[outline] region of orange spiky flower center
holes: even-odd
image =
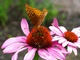
[[[66,39],[71,42],[76,42],[78,40],[78,36],[73,32],[69,31],[66,31],[64,34]]]
[[[28,36],[26,41],[29,45],[34,47],[37,48],[44,48],[49,47],[52,43],[51,39],[52,41],[52,36],[51,38],[50,33],[47,28],[43,26],[38,26],[40,27],[34,27]]]

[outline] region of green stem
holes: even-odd
[[[39,58],[39,56],[37,52],[36,53],[33,60],[38,60]]]

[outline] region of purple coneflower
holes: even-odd
[[[55,60],[60,59],[61,60],[65,60],[66,55],[67,53],[65,49],[66,48],[64,48],[57,42],[52,40],[52,35],[51,37],[50,33],[46,27],[42,26],[36,27],[38,28],[34,27],[32,29],[30,33],[29,28],[29,27],[27,22],[25,18],[23,18],[21,22],[21,26],[23,33],[27,36],[19,36],[10,38],[5,41],[1,48],[4,49],[3,52],[4,53],[13,53],[12,58],[11,60],[17,60],[18,58],[18,53],[24,51],[22,50],[27,50],[28,51],[25,55],[23,60],[33,60],[36,53],[38,53],[38,55],[42,58],[46,60]]]
[[[57,34],[53,37],[53,40],[51,41],[58,41],[58,43],[61,43],[63,47],[66,47],[67,45],[67,49],[70,54],[72,51],[73,51],[76,56],[77,54],[77,48],[79,47],[80,49],[80,27],[75,28],[71,31],[68,31],[65,27],[61,26],[58,25],[58,22],[56,18],[54,18],[54,20],[52,24],[53,25],[49,27],[51,31],[51,35]]]

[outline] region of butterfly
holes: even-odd
[[[34,8],[32,7],[27,4],[25,5],[27,13],[27,14],[29,17],[29,18],[34,26],[40,26],[44,20],[46,15],[48,14],[46,13],[48,13],[46,9],[44,7],[43,11],[38,10],[40,9]]]

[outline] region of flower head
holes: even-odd
[[[39,26],[38,28],[36,27],[33,28],[31,32],[28,36],[27,41],[28,44],[36,48],[45,48],[51,45],[52,43],[51,39],[52,41],[52,36],[51,38],[50,33],[47,28],[43,26]]]
[[[1,48],[4,49],[3,52],[4,53],[14,53],[12,57],[12,60],[17,60],[18,58],[18,53],[23,51],[24,50],[28,50],[28,51],[25,55],[23,60],[33,60],[34,57],[36,53],[37,52],[40,57],[46,60],[57,60],[58,59],[65,60],[65,57],[67,53],[65,49],[57,42],[56,41],[52,41],[52,37],[49,32],[48,29],[42,26],[37,27],[33,27],[33,28],[30,33],[29,28],[29,27],[27,22],[25,18],[23,18],[21,22],[21,26],[23,33],[27,36],[19,36],[10,38],[5,41]]]
[[[67,49],[70,54],[72,51],[76,54],[74,55],[77,55],[77,48],[79,47],[80,49],[80,27],[75,28],[71,31],[68,31],[65,27],[61,26],[58,25],[58,22],[56,18],[54,18],[54,20],[52,24],[53,25],[49,27],[51,31],[51,35],[56,34],[55,37],[53,37],[54,40],[52,41],[58,41],[58,43],[61,43],[63,47],[66,47],[67,45]]]

